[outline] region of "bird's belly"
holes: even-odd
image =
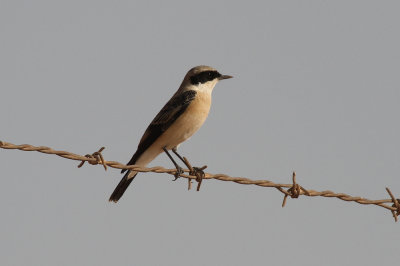
[[[164,142],[167,149],[171,149],[177,146],[181,143],[188,139],[201,127],[205,120],[207,116],[201,116],[197,114],[191,114],[187,113],[189,114],[184,114],[163,134],[161,138],[165,140],[161,142]]]
[[[196,99],[194,99],[182,115],[162,134],[158,138],[140,157],[136,163],[140,165],[146,165],[150,162],[162,152],[164,147],[171,149],[177,146],[189,138],[202,126],[206,119],[208,115],[210,109],[211,101],[211,95],[203,93],[198,93]]]
[[[165,143],[165,147],[168,149],[172,149],[189,138],[202,126],[206,119],[208,115],[210,109],[211,99],[202,95],[198,95],[198,97],[192,102],[181,116],[164,132],[160,138],[161,143]]]

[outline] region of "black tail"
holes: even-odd
[[[111,195],[109,199],[109,201],[112,201],[116,203],[122,196],[134,178],[136,177],[137,173],[131,178],[128,179],[128,176],[131,171],[128,171],[121,180],[117,186],[114,191]]]

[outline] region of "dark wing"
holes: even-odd
[[[168,129],[172,124],[186,109],[195,97],[197,91],[189,90],[175,96],[170,99],[153,120],[148,127],[145,132],[141,139],[136,152],[128,163],[128,165],[133,165],[146,149],[152,145],[160,135]],[[124,168],[121,172],[122,173],[126,171]]]

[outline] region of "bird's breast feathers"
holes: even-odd
[[[185,111],[180,116],[163,135],[165,135],[165,139],[168,139],[169,144],[167,148],[172,148],[178,145],[192,136],[202,125],[205,121],[208,115],[210,109],[211,103],[211,95],[207,93],[197,92],[195,99],[193,99]]]

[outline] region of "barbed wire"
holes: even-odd
[[[396,222],[400,213],[400,199],[396,199],[389,188],[385,188],[391,199],[373,200],[356,196],[356,197],[343,193],[336,193],[329,190],[319,191],[307,189],[299,185],[296,181],[296,173],[293,171],[292,180],[292,184],[285,184],[277,183],[267,180],[254,180],[243,177],[233,177],[223,174],[216,174],[204,173],[202,178],[193,174],[194,170],[187,159],[184,158],[189,169],[183,169],[184,173],[179,176],[188,179],[188,189],[191,189],[192,179],[198,182],[197,190],[199,190],[203,179],[214,179],[222,181],[227,181],[234,182],[239,184],[252,185],[275,188],[285,195],[281,206],[284,207],[288,197],[297,198],[301,195],[312,197],[320,197],[337,198],[344,201],[354,202],[365,205],[375,205],[390,210]],[[100,164],[107,170],[107,167],[132,170],[139,172],[145,172],[164,173],[172,175],[176,175],[177,169],[168,169],[159,166],[151,168],[134,165],[127,165],[114,161],[105,161],[101,153],[104,149],[104,146],[96,152],[84,156],[65,151],[60,151],[44,146],[35,146],[27,144],[17,145],[8,142],[0,141],[0,148],[5,149],[15,149],[25,151],[35,151],[47,154],[54,154],[71,160],[82,161],[77,167],[82,167],[85,162],[95,165]],[[207,166],[203,166],[200,170],[204,170]]]

